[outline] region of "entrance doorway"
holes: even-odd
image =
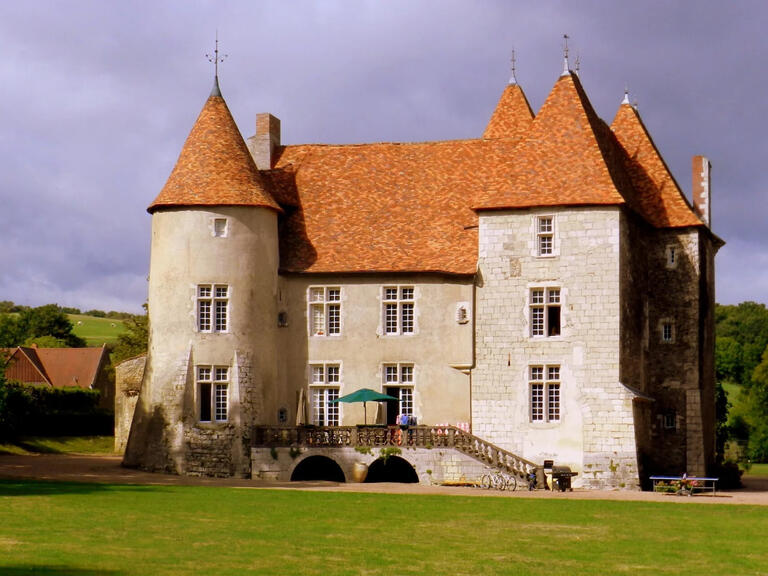
[[[397,417],[400,412],[400,400],[387,400],[385,404],[386,410],[386,424],[389,426],[395,426]],[[401,389],[400,387],[385,387],[385,394],[400,399]]]

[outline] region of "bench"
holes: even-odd
[[[715,477],[672,476],[651,476],[650,479],[653,483],[653,492],[670,492],[669,488],[672,487],[675,494],[692,496],[696,492],[711,492],[713,496],[716,494],[716,485],[719,478]]]

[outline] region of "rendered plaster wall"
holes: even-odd
[[[281,386],[271,392],[265,424],[277,424],[277,413],[281,408],[287,412],[287,424],[296,424],[299,390],[303,388],[307,395],[308,417],[311,422],[310,389],[310,364],[327,363],[339,365],[341,374],[340,396],[362,388],[385,390],[383,365],[397,363],[414,365],[414,414],[422,424],[465,423],[470,421],[470,381],[467,372],[473,361],[473,289],[472,280],[421,275],[329,276],[290,275],[280,277],[279,308],[285,315],[287,326],[278,329]],[[413,334],[384,335],[382,292],[384,286],[405,286],[414,288],[415,304],[415,329]],[[308,299],[309,288],[318,286],[341,288],[341,334],[317,336],[311,334]],[[364,408],[361,404],[340,404],[341,425],[363,424]],[[367,403],[367,423],[385,423],[385,405],[376,403]],[[465,324],[457,322],[457,307],[464,305],[469,315]]]
[[[125,450],[143,377],[146,361],[146,355],[137,357],[126,360],[115,366],[116,391],[114,408],[115,418],[115,452],[122,454]]]
[[[638,484],[632,393],[620,383],[620,250],[621,212],[617,207],[480,213],[479,223],[479,272],[476,300],[476,364],[472,393],[473,433],[533,462],[553,459],[557,465],[567,465],[580,474],[574,484],[634,488]],[[560,366],[561,380],[560,421],[530,422],[528,370],[532,366]],[[536,287],[560,288],[561,300],[561,335],[548,337],[530,337],[530,289]],[[536,256],[536,216],[552,215],[555,227],[553,256]]]
[[[218,207],[214,209],[164,209],[153,213],[149,294],[150,338],[146,370],[124,461],[128,465],[169,472],[214,475],[247,474],[249,470],[249,441],[251,424],[264,418],[264,388],[274,388],[277,384],[276,316],[278,251],[277,246],[277,219],[274,212],[266,209],[242,207]],[[228,422],[200,424],[195,374],[199,365],[230,367]],[[228,330],[224,333],[202,333],[197,328],[197,287],[202,284],[227,285],[229,289]],[[226,235],[215,236],[214,222],[217,218],[227,219]]]

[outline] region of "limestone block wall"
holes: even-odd
[[[703,425],[701,407],[701,338],[700,249],[698,232],[690,230],[656,231],[647,251],[648,289],[650,300],[648,315],[649,329],[648,362],[648,389],[655,401],[652,407],[651,432],[654,449],[649,458],[652,473],[684,473],[702,475],[706,473]],[[675,255],[671,261],[671,250]]]
[[[128,359],[115,366],[116,391],[114,411],[115,415],[115,452],[124,453],[136,404],[140,390],[146,363],[146,354],[138,357]]]
[[[479,220],[479,268],[476,302],[476,361],[472,390],[473,433],[536,463],[551,458],[557,464],[568,465],[580,474],[576,483],[605,486],[637,487],[638,481],[633,419],[633,394],[620,383],[620,249],[621,211],[616,207],[482,213]],[[529,372],[531,365],[560,367],[560,420],[531,422]],[[558,336],[531,337],[531,288],[560,289],[561,330]],[[552,216],[554,227],[552,256],[537,255],[537,220],[539,216]]]
[[[296,467],[304,460],[312,456],[323,456],[335,461],[341,468],[348,482],[352,477],[352,470],[356,462],[362,462],[369,465],[380,457],[378,449],[373,449],[372,454],[361,454],[351,447],[341,448],[312,448],[302,447],[297,452],[285,447],[275,448],[256,447],[251,449],[252,469],[252,478],[256,480],[270,480],[289,481]],[[432,448],[434,449],[403,447],[400,456],[413,466],[420,483],[426,485],[450,482],[478,482],[488,469],[485,465],[454,449]]]

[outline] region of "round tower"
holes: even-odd
[[[264,405],[277,381],[276,344],[278,245],[277,217],[282,210],[269,193],[220,92],[217,80],[185,143],[178,160],[164,188],[147,210],[152,214],[152,231],[148,305],[150,331],[147,363],[124,460],[125,465],[191,475],[240,476],[248,474],[250,429],[254,423],[267,421]]]

